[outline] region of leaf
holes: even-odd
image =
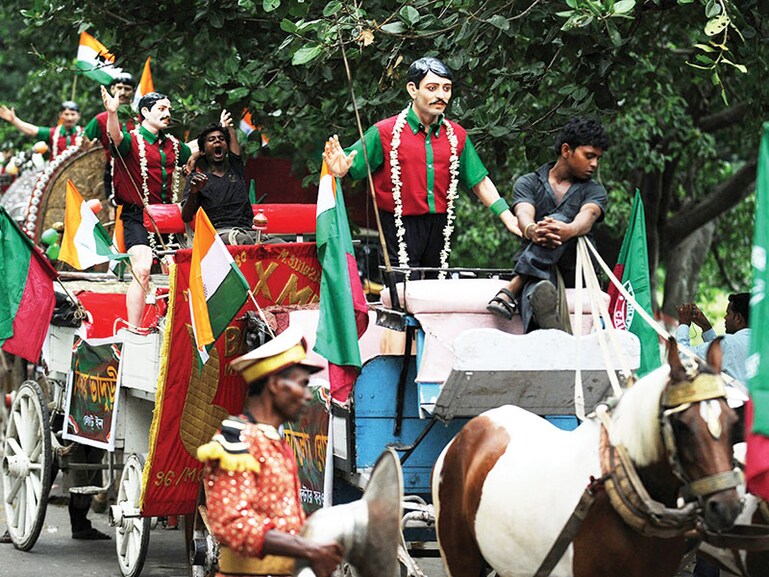
[[[499,14],[495,14],[490,18],[485,21],[492,25],[501,30],[506,31],[510,28],[510,24],[508,20]]]
[[[363,29],[355,40],[359,44],[360,44],[364,47],[368,46],[374,42],[374,34],[371,29],[365,28],[367,29]]]
[[[713,36],[721,32],[729,25],[730,21],[729,17],[726,15],[720,15],[708,21],[706,25],[704,30],[705,34],[709,36]]]
[[[402,22],[393,22],[381,26],[380,28],[381,30],[390,34],[399,34],[403,33],[406,29]]]
[[[632,11],[635,7],[636,1],[634,0],[620,0],[614,4],[613,11],[616,14],[624,14]]]
[[[275,10],[280,6],[281,2],[280,0],[263,0],[263,3],[262,3],[264,11],[269,13]]]
[[[213,28],[220,29],[224,26],[224,16],[221,12],[215,11],[217,12],[211,12],[209,16],[208,22]]]
[[[412,6],[404,6],[398,13],[401,20],[411,27],[420,19],[420,15],[418,11]]]
[[[309,46],[304,46],[295,52],[292,58],[292,64],[296,66],[305,64],[317,58],[322,53],[322,46],[318,45],[311,45]]]
[[[741,64],[735,63],[729,60],[730,59],[723,58],[722,61],[723,62],[732,66],[737,69],[744,74],[745,73],[747,73],[747,67]]]
[[[281,22],[280,25],[281,30],[288,33],[296,33],[298,29],[296,25],[293,21],[284,18]]]
[[[246,97],[249,93],[249,89],[245,87],[239,87],[234,89],[227,91],[228,103],[232,103],[241,100]]]
[[[697,48],[709,53],[716,52],[714,48],[709,45],[698,43],[693,45]]]
[[[707,18],[712,18],[717,16],[721,14],[722,8],[719,2],[715,0],[709,0],[706,4],[705,11]]]
[[[324,17],[328,17],[332,16],[336,14],[340,11],[342,7],[342,3],[338,0],[333,0],[324,7],[323,14]]]

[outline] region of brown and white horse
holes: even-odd
[[[602,424],[591,417],[572,432],[561,431],[545,420],[516,406],[503,406],[472,419],[442,452],[433,470],[432,487],[438,542],[449,577],[479,577],[488,565],[502,577],[533,577],[569,518],[590,480],[603,477],[599,448]],[[686,482],[725,478],[733,468],[731,434],[736,415],[719,393],[698,401],[698,382],[708,387],[722,387],[720,344],[711,345],[707,364],[686,370],[680,361],[675,342],[671,341],[667,363],[626,390],[611,415],[611,445],[624,446],[651,498],[674,509]],[[685,552],[685,537],[643,536],[624,521],[612,505],[606,491],[597,490],[594,501],[567,550],[550,574],[554,577],[673,577]],[[698,496],[702,519],[711,529],[729,529],[740,511],[741,501],[734,482],[724,490],[713,484]],[[663,438],[664,429],[673,433],[667,446]],[[686,401],[672,407],[671,398]]]

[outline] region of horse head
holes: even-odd
[[[722,353],[719,338],[708,347],[707,364],[698,361],[686,367],[679,356],[677,342],[671,337],[668,350],[668,363],[670,367],[670,377],[662,393],[660,404],[660,425],[667,458],[673,473],[683,485],[681,494],[686,501],[699,501],[705,523],[710,529],[718,531],[731,528],[741,510],[742,502],[736,488],[742,483],[742,474],[733,468],[732,430],[737,420],[737,415],[726,402],[726,384],[721,375]]]

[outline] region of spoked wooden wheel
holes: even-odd
[[[210,533],[208,526],[205,492],[201,483],[199,491],[193,522],[193,529],[189,547],[189,555],[192,577],[214,577],[218,571],[219,544],[215,537]]]
[[[25,551],[31,550],[38,538],[44,522],[51,481],[52,455],[49,415],[46,400],[40,387],[35,381],[25,381],[19,387],[8,415],[4,446],[4,455],[2,459],[3,497],[9,532],[16,548]]]
[[[148,548],[151,517],[141,517],[139,507],[141,494],[143,461],[139,456],[131,454],[125,461],[119,484],[117,503],[110,508],[110,524],[116,527],[116,546],[120,571],[126,577],[138,577],[142,571]]]

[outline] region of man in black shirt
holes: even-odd
[[[199,155],[196,161],[196,171],[191,174],[185,186],[182,217],[185,222],[189,222],[193,219],[198,208],[202,207],[226,244],[254,244],[251,232],[253,213],[244,177],[244,167],[231,115],[225,110],[221,114],[220,123],[207,126],[198,137]]]
[[[563,276],[565,283],[573,286],[577,237],[589,235],[593,224],[603,219],[607,201],[607,194],[603,186],[591,179],[600,159],[609,146],[609,140],[599,122],[583,118],[573,118],[561,130],[555,145],[557,160],[544,165],[536,171],[521,177],[515,182],[512,207],[523,235],[523,247],[516,257],[515,275],[507,287],[500,290],[487,307],[489,311],[509,319],[520,309],[524,328],[527,332],[536,328],[568,328],[568,311],[562,311],[556,286],[559,273]]]

